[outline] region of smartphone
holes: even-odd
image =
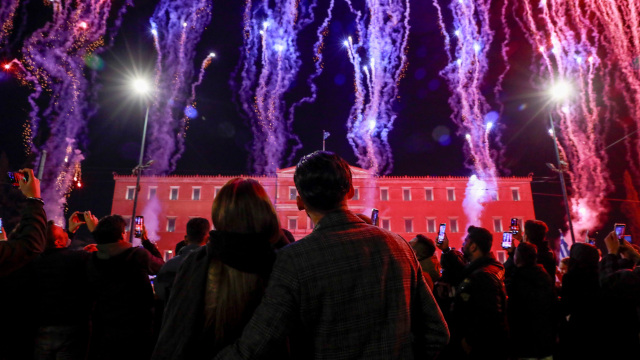
[[[625,241],[631,244],[632,242],[632,240],[631,235],[624,235],[623,237],[624,241]]]
[[[371,218],[373,225],[378,226],[379,226],[379,213],[378,209],[374,208],[372,210]]]
[[[19,187],[19,181],[25,179],[23,180],[27,181],[27,179],[25,175],[19,172],[8,172],[7,175],[8,175],[8,179],[10,184],[15,187]]]
[[[437,242],[438,244],[442,244],[444,240],[446,228],[446,224],[445,223],[441,223],[439,226],[439,230],[437,238]]]
[[[614,226],[615,232],[619,240],[623,239],[624,234],[626,225],[621,223],[616,223]]]
[[[517,234],[520,230],[519,224],[517,218],[511,218],[510,230],[512,234]]]
[[[511,248],[512,246],[512,232],[503,232],[502,248],[505,249]]]
[[[135,219],[135,232],[134,236],[137,238],[141,238],[142,234],[143,227],[144,223],[144,217],[142,216],[136,216]]]

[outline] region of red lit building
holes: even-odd
[[[379,208],[379,225],[409,240],[419,233],[435,238],[439,223],[446,223],[448,236],[452,247],[460,248],[468,223],[462,204],[469,179],[465,177],[421,177],[391,176],[371,177],[368,171],[352,166],[353,182],[356,193],[353,199],[349,201],[349,207],[352,211],[370,216],[372,208]],[[212,202],[217,192],[232,176],[196,176],[142,176],[141,181],[137,213],[144,215],[147,227],[158,239],[157,244],[161,251],[173,249],[176,243],[184,238],[186,231],[186,222],[193,217],[203,217],[209,219]],[[501,248],[502,231],[507,230],[513,217],[523,220],[535,218],[529,177],[509,177],[497,179],[497,189],[490,202],[485,204],[480,225],[495,233],[493,249],[501,259],[504,255]],[[290,230],[297,240],[312,232],[313,224],[305,213],[297,209],[295,198],[297,194],[293,180],[294,167],[279,170],[275,176],[254,177],[264,186],[274,204],[282,226]],[[114,175],[115,185],[112,209],[112,214],[121,214],[130,222],[132,211],[136,177],[132,175]]]

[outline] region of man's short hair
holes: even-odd
[[[95,229],[92,234],[97,243],[98,244],[102,244],[113,243],[117,242],[122,239],[124,230],[126,226],[126,222],[122,216],[118,215],[111,215],[103,218],[99,221]]]
[[[331,152],[323,151],[317,151],[303,157],[297,165],[294,175],[294,181],[299,195],[305,204],[316,210],[323,211],[330,211],[338,208],[349,192],[352,184],[352,174],[348,163],[339,156]]]
[[[417,258],[421,260],[422,259],[430,258],[434,254],[436,249],[435,242],[431,239],[428,238],[422,234],[417,234],[415,238],[414,238],[409,242],[411,246],[416,254]]]
[[[532,266],[536,264],[537,258],[537,247],[531,243],[521,242],[518,246],[516,250],[516,261],[517,265],[528,266]]]
[[[491,250],[493,239],[491,233],[487,229],[480,227],[473,226],[469,226],[468,231],[468,237],[470,241],[476,244],[476,245],[483,254],[488,254]]]
[[[200,243],[206,236],[210,230],[211,227],[209,221],[206,219],[201,217],[197,217],[189,220],[186,226],[187,240],[192,243]]]
[[[524,230],[528,241],[536,245],[540,245],[545,239],[548,231],[548,227],[543,221],[535,220],[527,220],[524,226]]]

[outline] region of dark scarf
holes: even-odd
[[[247,234],[228,232],[214,230],[210,232],[209,247],[213,256],[219,259],[225,264],[240,271],[250,273],[270,273],[272,267],[276,257],[275,253],[270,244],[270,235],[262,233],[255,233]]]

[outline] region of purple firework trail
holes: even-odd
[[[562,90],[562,87],[573,87],[575,95],[562,102],[553,103],[552,108],[558,136],[562,145],[568,164],[568,172],[571,182],[571,213],[576,233],[579,234],[600,224],[602,217],[607,211],[605,196],[611,189],[608,173],[605,166],[607,159],[603,142],[605,129],[599,120],[606,111],[598,104],[594,81],[598,80],[600,60],[597,53],[600,42],[599,36],[593,25],[589,12],[577,0],[542,0],[535,8],[531,2],[522,2],[523,12],[523,19],[517,19],[535,50],[534,72],[540,77],[533,84],[547,93],[549,89]]]
[[[348,131],[347,138],[358,158],[358,163],[363,167],[370,170],[376,175],[389,173],[394,165],[387,134],[392,130],[396,114],[391,107],[398,95],[398,83],[403,76],[407,63],[406,53],[408,40],[410,7],[408,1],[398,0],[366,0],[366,15],[364,18],[361,11],[355,9],[351,1],[347,0],[351,12],[356,15],[356,22],[358,30],[358,38],[349,37],[344,44],[348,51],[349,58],[354,67],[356,101],[351,110],[347,124]],[[362,58],[361,49],[367,55]]]
[[[184,150],[184,141],[188,120],[184,113],[187,106],[193,107],[195,95],[193,86],[195,50],[203,32],[211,20],[212,0],[161,0],[150,20],[158,57],[156,68],[156,90],[150,111],[149,128],[150,139],[147,156],[155,161],[152,170],[158,174],[166,174],[173,171]],[[203,68],[207,66],[213,55],[211,54],[204,59]],[[202,70],[197,84],[202,80]]]
[[[437,8],[440,24],[445,40],[445,49],[450,62],[441,73],[446,79],[452,92],[449,102],[453,111],[451,118],[458,127],[458,133],[466,138],[465,152],[470,156],[466,164],[475,174],[470,180],[463,205],[469,224],[479,224],[483,208],[481,204],[490,200],[488,193],[497,189],[495,179],[498,174],[496,160],[500,151],[492,150],[491,143],[495,144],[494,148],[501,149],[498,135],[492,136],[492,129],[499,127],[495,124],[500,115],[491,109],[480,88],[486,83],[486,76],[489,69],[488,52],[494,38],[494,32],[490,27],[490,0],[452,0],[448,6],[454,22],[449,26],[445,23],[441,8],[437,0],[432,3]],[[499,92],[501,78],[494,91]],[[447,28],[452,28],[452,37]],[[502,50],[503,58],[506,53]],[[455,39],[455,45],[451,44]]]
[[[254,4],[251,0],[246,0],[244,16],[244,40],[241,61],[230,84],[238,94],[236,100],[240,104],[252,127],[253,137],[251,152],[250,166],[255,174],[274,174],[282,164],[288,146],[292,147],[288,161],[293,157],[300,144],[299,139],[292,132],[293,113],[288,117],[284,96],[290,85],[296,77],[301,63],[296,42],[298,32],[313,20],[313,11],[317,1],[301,2],[296,0],[258,1]]]
[[[13,29],[14,24],[13,21],[15,14],[19,4],[19,0],[3,0],[0,4],[0,49],[4,48],[7,44],[7,40],[9,35]]]
[[[95,111],[88,101],[92,94],[90,83],[85,77],[85,58],[103,46],[111,4],[110,0],[94,0],[81,2],[69,1],[65,2],[59,1],[51,2],[53,9],[53,19],[25,41],[22,51],[21,69],[23,69],[22,79],[32,81],[35,91],[28,99],[33,108],[30,114],[29,125],[25,132],[30,138],[30,151],[39,154],[45,149],[48,153],[42,185],[42,190],[46,211],[51,218],[60,223],[64,221],[63,210],[74,179],[79,180],[80,164],[84,157],[80,148],[85,146],[85,133],[87,121]],[[48,101],[48,107],[41,113],[35,102]],[[46,121],[46,128],[41,128],[40,119]],[[42,99],[43,93],[48,99]]]

